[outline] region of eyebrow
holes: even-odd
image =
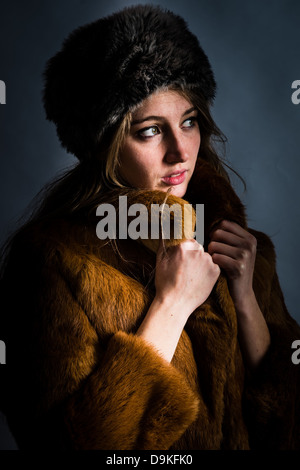
[[[138,124],[148,121],[156,120],[161,120],[165,119],[161,116],[158,116],[152,115],[141,119],[137,119],[132,121],[131,124],[132,126]],[[182,114],[182,118],[183,117],[189,114],[193,111],[197,111],[197,108],[195,107],[191,107]]]

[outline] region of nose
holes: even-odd
[[[175,131],[170,130],[166,138],[165,161],[168,163],[185,162],[188,158],[187,149],[184,141],[184,137]]]

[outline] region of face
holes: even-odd
[[[120,174],[133,188],[167,191],[170,187],[172,194],[182,198],[186,192],[188,184],[193,173],[200,145],[200,132],[197,120],[197,109],[182,96],[174,91],[169,90],[156,93],[147,98],[133,114],[130,132],[126,137],[120,156]]]

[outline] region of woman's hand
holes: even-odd
[[[218,265],[214,263],[212,258],[195,239],[182,242],[179,245],[169,248],[165,253],[161,244],[157,256],[155,282],[156,288],[156,297],[162,302],[172,305],[177,305],[187,318],[199,306],[208,298],[220,274],[220,269]]]
[[[203,247],[194,240],[187,240],[176,246],[168,248],[165,253],[161,244],[157,254],[156,270],[155,277],[156,295],[143,321],[138,330],[137,334],[153,345],[163,358],[170,362],[176,349],[181,334],[187,320],[191,313],[206,300],[219,276],[221,270],[213,261],[210,255],[204,252]]]
[[[256,238],[236,223],[224,220],[217,227],[213,232],[211,236],[211,240],[208,246],[208,252],[212,257],[213,261],[221,267],[226,272],[229,287],[232,298],[237,309],[242,309],[245,304],[253,295],[253,276],[256,254],[256,247],[257,245]]]
[[[229,289],[236,309],[238,324],[238,334],[245,361],[250,370],[254,370],[262,359],[270,345],[270,336],[267,324],[257,302],[253,288],[253,276],[255,263],[257,242],[254,236],[235,223],[223,220],[213,232],[211,236],[211,241],[208,246],[208,251],[211,255],[214,262],[218,264],[224,271],[227,277]]]

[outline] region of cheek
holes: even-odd
[[[194,145],[194,153],[197,155],[199,151],[201,142],[201,139],[200,132],[195,136]]]
[[[132,146],[125,146],[122,153],[120,157],[120,171],[123,176],[125,176],[128,181],[135,184],[146,180],[150,176],[153,165],[149,159],[149,154],[141,151],[139,148],[135,148]]]
[[[198,155],[200,149],[201,139],[200,133],[198,129],[195,129],[193,133],[188,138],[186,141],[186,147],[187,153],[189,156],[191,160],[196,159]]]

